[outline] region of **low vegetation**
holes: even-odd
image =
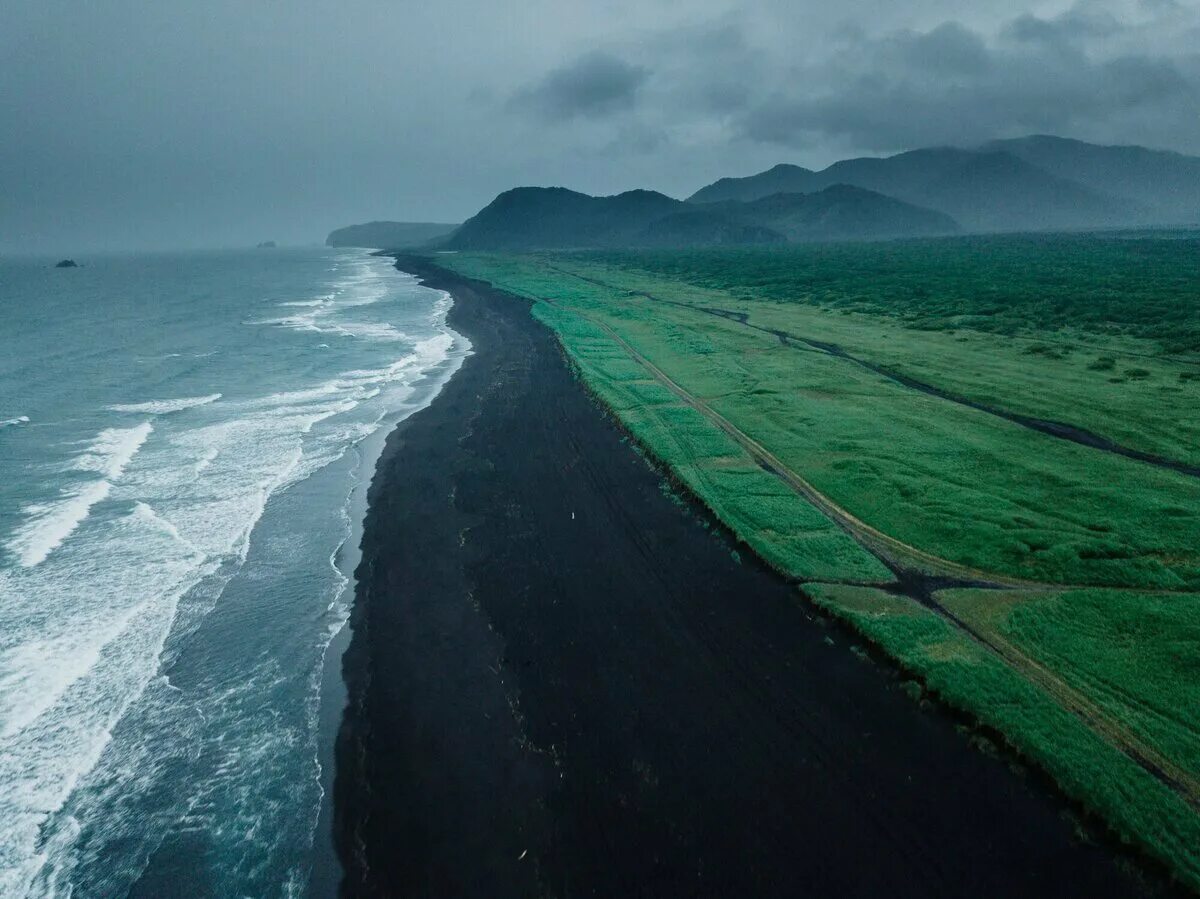
[[[1200,782],[1200,678],[1196,678],[1200,640],[1200,594],[1146,594],[1112,590],[1080,590],[1038,594],[1015,591],[997,596],[994,591],[957,590],[940,593],[940,602],[971,626],[1013,646],[1018,652],[1058,673],[1068,685],[1090,697],[1106,714],[1159,755],[1178,766],[1177,779]]]
[[[775,250],[446,255],[439,263],[538,301],[534,313],[555,330],[586,382],[652,454],[764,560],[803,583],[806,594],[872,639],[943,698],[995,730],[1121,835],[1159,857],[1193,886],[1200,886],[1200,696],[1195,686],[1200,649],[1200,280],[1195,240],[1003,237]],[[926,573],[965,584],[928,595],[902,587]]]
[[[821,607],[849,621],[853,627],[921,678],[927,689],[954,706],[970,711],[982,724],[1000,734],[1017,751],[1040,766],[1066,792],[1104,820],[1125,842],[1142,845],[1194,886],[1200,881],[1200,818],[1193,804],[1033,681],[937,613],[905,597],[875,589],[837,585],[811,585],[805,590]],[[1073,656],[1083,665],[1101,663],[1100,657],[1085,650]],[[1151,663],[1151,676],[1169,671]]]
[[[1200,279],[1200,236],[1160,239],[1138,236],[1119,239],[1064,235],[1021,235],[794,247],[782,252],[750,248],[673,252],[629,251],[596,257],[602,261],[664,275],[670,278],[775,303],[816,305],[828,309],[882,313],[900,318],[908,327],[941,331],[965,329],[1007,335],[1097,334],[1148,338],[1166,351],[1200,353],[1200,311],[1195,292]]]

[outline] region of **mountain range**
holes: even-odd
[[[928,236],[954,233],[1080,230],[1200,223],[1200,158],[1134,146],[1104,146],[1046,135],[997,140],[972,148],[932,147],[892,155],[841,160],[819,171],[784,163],[752,176],[720,178],[682,201],[646,189],[606,197],[595,197],[558,187],[520,187],[507,190],[460,226],[381,222],[341,229],[330,235],[328,244],[391,248],[420,244],[458,250],[518,250],[560,248],[710,246]]]
[[[688,202],[704,204],[734,200],[745,202],[782,192],[809,193],[838,183],[858,186],[948,214],[968,231],[1068,230],[1200,222],[1200,158],[1130,146],[1103,146],[1051,136],[1040,135],[992,142],[976,148],[924,148],[882,158],[864,157],[839,161],[819,172],[786,163],[744,178],[723,178],[693,193]]]
[[[507,250],[558,247],[680,246],[781,243],[799,240],[863,239],[951,233],[958,230],[952,218],[861,188],[836,185],[818,192],[782,194],[743,202],[733,199],[707,205],[683,202],[652,191],[636,190],[609,197],[595,197],[561,188],[523,187],[505,191],[444,241],[443,248]]]

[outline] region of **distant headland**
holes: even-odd
[[[373,249],[392,249],[416,247],[449,234],[460,226],[456,224],[413,222],[375,221],[368,223],[353,225],[334,230],[327,238],[326,245],[332,247],[359,247]]]

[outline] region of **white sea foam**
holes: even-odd
[[[330,326],[326,331],[349,337],[362,339],[384,341],[404,341],[409,339],[408,335],[388,323],[344,323]]]
[[[40,564],[71,535],[88,516],[93,506],[109,496],[114,481],[122,476],[125,469],[151,433],[152,424],[145,422],[133,428],[103,430],[92,442],[87,451],[77,457],[72,467],[78,470],[100,473],[101,479],[63,488],[60,498],[51,502],[28,504],[22,509],[27,518],[5,545],[25,568]]]
[[[311,313],[272,319],[257,320],[250,324],[276,326],[298,331],[303,331],[376,341],[403,341],[409,339],[405,333],[386,323],[354,322],[335,322],[326,320],[335,309],[323,307]]]
[[[8,549],[16,555],[21,565],[25,567],[32,567],[41,563],[85,520],[93,506],[108,497],[112,485],[104,479],[86,485],[67,495],[63,499],[45,504],[28,504],[21,509],[29,518],[6,544]]]
[[[305,311],[282,317],[254,321],[249,324],[276,326],[296,330],[379,342],[401,342],[411,339],[403,332],[386,322],[369,322],[349,320],[340,314],[347,310],[374,304],[387,297],[394,288],[397,275],[394,269],[374,259],[364,259],[353,262],[353,273],[343,277],[334,292],[320,299],[282,302],[276,306],[297,308]]]
[[[30,422],[29,416],[23,415],[10,419],[4,420],[0,420],[0,427],[5,427],[18,425]]]
[[[161,668],[184,649],[249,556],[251,537],[272,500],[383,427],[391,413],[414,410],[414,385],[436,370],[438,379],[422,382],[423,403],[455,369],[455,336],[443,329],[447,297],[436,299],[424,340],[413,340],[389,325],[348,321],[342,310],[377,302],[395,285],[387,262],[346,263],[330,306],[297,307],[317,314],[315,328],[362,339],[364,367],[330,374],[255,398],[224,400],[196,423],[183,415],[153,434],[151,423],[102,431],[67,464],[64,474],[73,480],[56,500],[26,509],[27,519],[6,545],[22,565],[0,571],[0,895],[70,895],[75,865],[114,867],[112,858],[80,859],[109,845],[102,839],[79,840],[81,834],[112,830],[150,852],[171,825],[252,832],[256,858],[267,859],[280,836],[272,821],[307,810],[264,811],[258,774],[312,732],[281,719],[282,711],[261,704],[273,675],[252,659],[230,680],[232,693],[211,705],[180,707]],[[114,808],[139,808],[129,795],[161,788],[161,759],[198,741],[200,718],[222,742],[218,768],[199,777],[191,800],[182,803],[161,831],[104,813]],[[115,406],[115,411],[153,416],[199,405],[198,397]],[[423,337],[427,299],[398,320]],[[329,602],[341,624],[345,578],[335,570]],[[93,505],[106,498],[127,514],[89,514]],[[315,669],[308,713],[315,716],[320,669]],[[337,628],[322,620],[317,638],[323,647]],[[258,721],[252,741],[239,741],[234,732]],[[277,563],[290,544],[283,539],[266,557]]]
[[[151,422],[144,422],[132,428],[109,428],[101,431],[90,444],[88,450],[75,459],[73,467],[80,470],[99,472],[109,479],[118,479],[153,430]]]
[[[63,563],[0,571],[0,627],[6,646],[0,653],[0,781],[4,786],[4,825],[0,827],[0,895],[24,896],[46,861],[78,834],[78,824],[68,815],[47,830],[47,822],[60,810],[80,780],[96,764],[123,712],[140,694],[154,672],[180,596],[205,573],[201,557],[146,505],[139,504],[128,514],[85,532],[63,552]],[[56,601],[52,618],[37,614],[51,597]]]
[[[219,454],[220,450],[218,447],[211,447],[204,450],[197,461],[193,465],[193,470],[196,477],[199,477],[213,462]]]
[[[213,403],[222,397],[221,392],[197,397],[187,397],[170,400],[161,400],[130,404],[116,404],[106,407],[111,411],[146,414],[167,414]]]
[[[98,663],[101,652],[110,641],[129,627],[133,615],[139,611],[140,605],[131,607],[83,630],[70,630],[48,639],[32,639],[0,655],[0,739],[10,738],[27,727],[56,703],[69,687]],[[173,524],[157,515],[151,507],[139,501],[130,514],[126,527],[130,529],[157,531],[178,545],[167,549],[168,553],[186,562],[200,562],[203,558],[194,545],[185,540]]]

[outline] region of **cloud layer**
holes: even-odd
[[[859,32],[842,35],[829,59],[801,71],[800,89],[782,88],[748,106],[735,120],[738,131],[746,138],[802,147],[830,138],[845,145],[879,152],[932,144],[964,144],[1034,132],[1058,133],[1116,142],[1137,142],[1195,147],[1200,135],[1196,111],[1200,106],[1200,70],[1195,53],[1161,53],[1108,45],[1126,29],[1110,16],[1087,16],[1074,9],[1050,20],[1024,14],[1010,21],[996,35],[986,35],[951,20],[926,31],[901,31],[876,37]]]
[[[870,29],[867,22],[845,21],[799,51],[787,29],[753,29],[748,18],[727,16],[708,25],[646,35],[613,46],[604,57],[611,72],[637,72],[637,81],[627,80],[620,107],[630,118],[686,141],[691,137],[772,145],[826,154],[833,150],[887,152],[934,144],[972,144],[998,137],[1044,132],[1110,142],[1136,142],[1200,153],[1200,19],[1196,7],[1169,0],[1145,0],[1135,4],[1086,0],[1050,16],[1025,11],[983,27],[950,18],[921,28]],[[540,85],[518,91],[517,98],[548,92],[569,74],[590,71],[599,57],[593,52],[551,74]],[[558,118],[584,106],[556,88]]]
[[[782,161],[820,167],[841,156],[1044,132],[1104,142],[1134,142],[1200,154],[1200,3],[1196,0],[908,0],[688,0],[525,0],[520,5],[458,0],[400,6],[381,0],[296,0],[288,4],[211,0],[203,4],[155,4],[149,0],[9,2],[0,39],[5,68],[0,106],[0,252],[29,249],[68,256],[92,247],[243,245],[261,240],[318,241],[333,227],[370,219],[457,220],[515,184],[560,184],[599,194],[643,186],[682,196],[721,175],[747,174]]]
[[[649,76],[649,69],[629,63],[609,53],[594,51],[585,54],[572,62],[551,71],[536,83],[518,91],[509,103],[510,107],[517,110],[527,109],[548,120],[569,120],[577,117],[592,118],[607,116],[615,112],[633,108],[638,90]]]

